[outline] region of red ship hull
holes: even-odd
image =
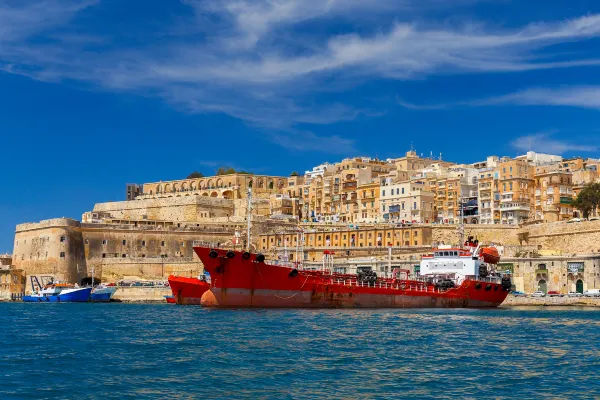
[[[210,290],[203,295],[201,305],[207,307],[309,308],[421,308],[496,307],[504,301],[508,293],[500,284],[470,280],[465,281],[458,287],[451,289],[440,289],[431,284],[418,281],[379,279],[373,283],[358,282],[355,275],[332,274],[315,271],[296,270],[288,267],[267,264],[257,261],[255,254],[218,250],[200,247],[194,247],[196,252],[211,276]],[[214,252],[212,257],[208,254]]]
[[[189,305],[200,305],[202,296],[209,290],[209,284],[205,281],[195,278],[175,276],[169,276],[168,280],[173,294],[174,303]]]

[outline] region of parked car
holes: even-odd
[[[569,292],[568,295],[568,297],[581,297],[582,295],[581,293],[577,292]]]
[[[548,291],[547,296],[552,297],[561,297],[563,296],[560,292],[556,291]]]
[[[589,221],[596,221],[600,220],[600,217],[592,217],[587,220]]]
[[[517,296],[526,296],[526,293],[519,291],[514,291],[513,290],[512,295]]]
[[[533,297],[544,297],[545,295],[545,293],[541,291],[537,291],[535,292],[530,296]]]
[[[584,296],[591,297],[600,297],[600,289],[589,289],[583,293]]]
[[[568,219],[567,223],[571,223],[580,222],[583,220],[579,218],[574,218],[569,220]]]

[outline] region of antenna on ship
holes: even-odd
[[[251,219],[252,213],[251,215],[252,207],[252,189],[248,187],[248,193],[247,214],[247,238],[246,251],[250,252],[251,240]]]

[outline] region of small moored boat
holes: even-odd
[[[91,287],[80,287],[76,285],[64,283],[51,283],[30,295],[23,296],[23,302],[87,302],[90,300],[90,296],[92,289]]]

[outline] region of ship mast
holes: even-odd
[[[252,189],[248,187],[248,193],[247,214],[247,238],[246,251],[250,252],[251,240],[251,222],[252,200]]]

